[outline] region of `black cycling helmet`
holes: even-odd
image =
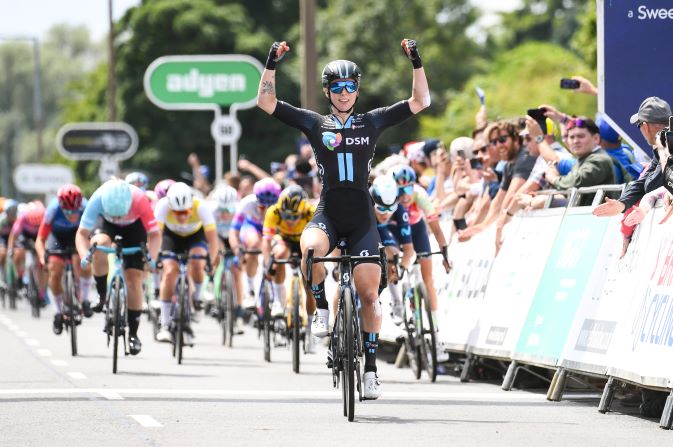
[[[296,215],[302,212],[307,198],[307,194],[301,186],[294,184],[285,188],[280,194],[278,201],[283,212]]]
[[[328,63],[324,68],[322,72],[322,83],[323,87],[328,87],[331,82],[338,79],[354,79],[359,85],[361,77],[361,72],[358,66],[354,62],[346,60],[335,60]]]

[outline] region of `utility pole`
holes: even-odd
[[[33,44],[34,74],[34,115],[37,138],[37,161],[42,162],[44,155],[43,139],[42,137],[44,124],[42,103],[41,84],[41,68],[39,46],[39,39],[36,37],[31,39]]]
[[[301,36],[304,56],[302,59],[301,94],[301,103],[302,107],[310,110],[317,110],[317,91],[316,87],[317,71],[316,67],[317,61],[316,47],[315,18],[315,0],[300,0],[300,16]]]
[[[114,32],[113,9],[113,0],[108,0],[109,33],[108,38],[108,86],[107,90],[108,120],[111,122],[117,122],[116,96],[116,72],[115,68],[116,62],[116,55],[114,45],[115,34]]]

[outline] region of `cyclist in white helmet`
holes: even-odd
[[[191,188],[183,182],[177,182],[168,189],[166,197],[161,199],[155,207],[155,216],[162,233],[161,251],[172,251],[177,254],[188,253],[192,255],[209,255],[213,267],[217,263],[218,247],[217,234],[214,216],[210,207],[202,201],[194,196]],[[163,273],[160,288],[161,313],[160,320],[161,328],[156,337],[157,341],[172,342],[172,335],[170,329],[171,308],[177,279],[179,272],[179,266],[176,259],[163,258]],[[192,301],[196,311],[201,309],[200,292],[204,279],[205,260],[189,260],[189,275],[192,286]],[[185,329],[186,335],[185,345],[193,345],[193,333],[189,326]]]

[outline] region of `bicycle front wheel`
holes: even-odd
[[[417,333],[416,328],[420,320],[417,320],[415,308],[413,301],[413,295],[408,287],[403,287],[402,295],[403,305],[403,319],[406,335],[404,339],[404,344],[410,368],[418,381],[421,377],[423,366],[422,355],[420,343],[417,343]]]
[[[77,332],[76,315],[77,305],[76,307],[77,298],[75,292],[73,276],[72,271],[68,270],[65,276],[65,302],[69,303],[68,315],[71,344],[71,356],[77,356]]]
[[[271,347],[271,302],[272,294],[270,282],[265,280],[263,283],[263,298],[262,302],[263,308],[263,322],[264,344],[264,359],[267,363],[271,361],[270,355]]]
[[[176,338],[175,340],[177,352],[177,359],[178,365],[182,363],[184,340],[185,321],[186,313],[186,305],[188,298],[187,284],[186,284],[185,278],[178,278],[177,313],[177,317]]]
[[[113,290],[113,295],[112,299],[113,303],[113,342],[113,373],[116,374],[118,367],[118,350],[119,338],[121,335],[122,324],[121,307],[121,298],[120,288],[121,286],[119,278],[116,278]]]
[[[431,381],[435,383],[437,374],[437,355],[436,346],[437,342],[434,323],[433,319],[428,295],[424,284],[420,284],[418,288],[419,298],[418,300],[421,307],[420,315],[422,315],[422,347],[423,361],[425,365],[425,369]]]
[[[223,343],[225,342],[228,334],[228,346],[232,348],[235,321],[236,317],[235,312],[235,303],[233,276],[231,272],[227,270],[224,275],[224,292],[222,297],[220,298],[224,300],[224,312]]]
[[[344,385],[346,393],[347,407],[347,415],[349,421],[354,421],[355,391],[355,358],[356,354],[355,347],[355,340],[353,316],[353,301],[351,289],[347,288],[343,290],[344,303],[344,313],[343,311],[345,335],[344,366],[345,378]]]
[[[292,358],[293,370],[295,373],[299,373],[300,357],[300,331],[302,323],[300,312],[300,304],[301,300],[300,293],[300,281],[298,277],[294,277],[292,281],[291,293],[292,305],[292,348],[293,360]]]
[[[33,272],[31,266],[31,270],[29,273],[29,277],[28,292],[32,308],[32,313],[33,317],[38,318],[40,317],[40,306],[39,293],[36,279]]]

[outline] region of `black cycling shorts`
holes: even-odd
[[[122,247],[133,247],[145,245],[147,241],[147,233],[140,219],[138,219],[131,224],[126,226],[120,226],[112,223],[102,218],[101,222],[94,232],[94,234],[106,234],[114,242],[115,236],[122,236]],[[137,254],[123,256],[124,266],[125,269],[132,269],[144,270],[144,258],[142,253],[135,253]]]
[[[385,247],[399,247],[399,243],[397,239],[388,227],[388,225],[378,225],[377,227],[382,244]]]
[[[328,194],[327,199],[322,197],[312,220],[305,228],[318,228],[325,232],[329,239],[329,253],[336,247],[340,238],[346,238],[348,253],[355,256],[377,256],[379,252],[380,239],[371,199],[368,193],[352,189],[339,190],[338,199],[341,203],[335,206],[329,204],[337,199],[336,194],[331,194],[332,200]],[[379,263],[374,259],[369,261],[362,261],[354,262],[354,266],[362,262]],[[350,212],[344,213],[343,209],[347,205]],[[330,209],[338,211],[333,214],[329,213]],[[335,193],[336,189],[330,192]]]
[[[72,254],[77,254],[75,243],[75,237],[77,229],[75,229],[71,232],[67,232],[57,233],[52,232],[48,235],[45,246],[47,250],[71,250]],[[53,255],[58,257],[63,258],[65,257],[62,255]]]
[[[162,238],[161,251],[170,251],[179,254],[188,253],[192,248],[201,247],[207,250],[207,245],[203,228],[201,228],[196,232],[187,236],[182,236],[175,233],[166,227],[164,227]]]
[[[426,253],[431,251],[430,241],[426,223],[424,219],[421,220],[411,226],[411,232],[414,251],[418,253]],[[399,226],[390,226],[390,228],[396,238],[400,239]]]

